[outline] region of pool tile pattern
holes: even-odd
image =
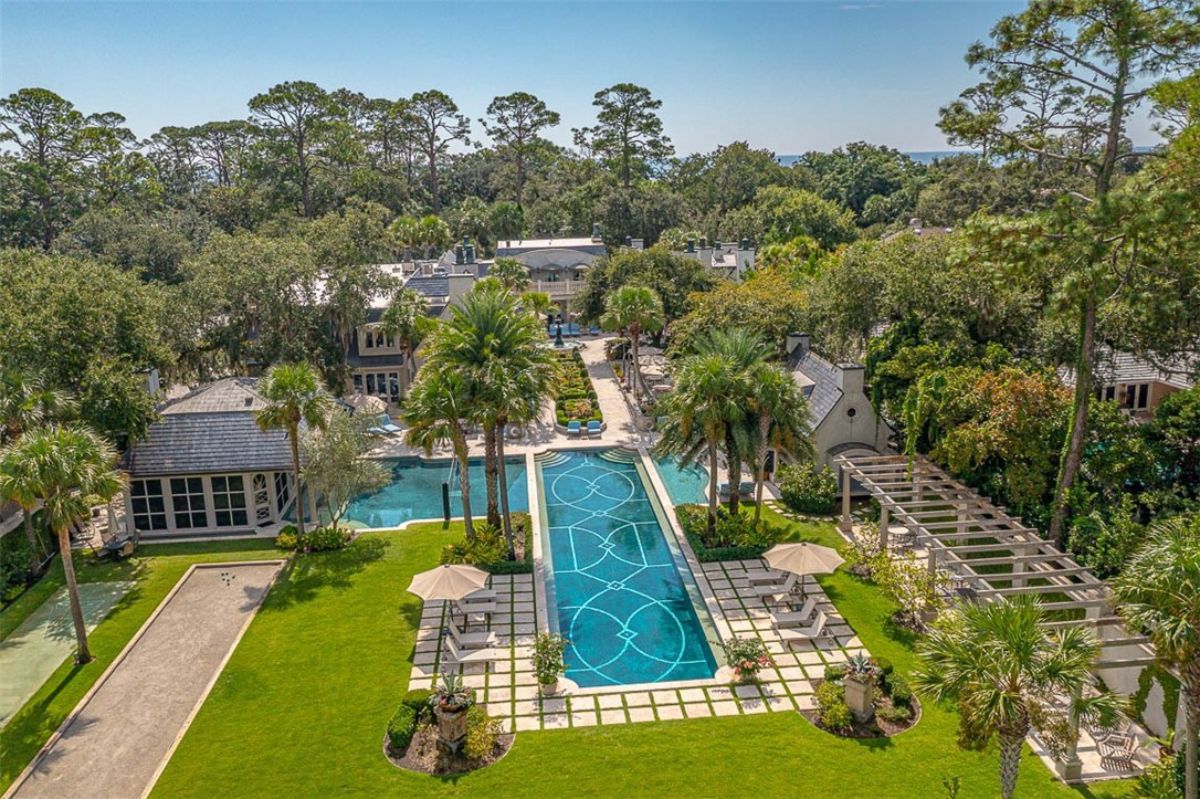
[[[497,662],[487,672],[482,664],[448,667],[461,674],[491,715],[502,720],[509,730],[525,731],[795,711],[814,707],[813,681],[821,678],[827,664],[844,663],[850,656],[864,651],[860,641],[812,577],[804,578],[804,590],[828,616],[830,636],[819,642],[786,648],[771,623],[769,610],[750,585],[749,572],[761,572],[768,567],[758,559],[704,564],[698,579],[707,582],[719,598],[720,609],[738,636],[754,635],[764,640],[776,664],[760,673],[760,684],[732,686],[717,679],[605,689],[598,688],[562,695],[540,697],[530,658],[535,633],[533,576],[492,576],[491,587],[498,593],[498,607],[487,628],[497,633],[498,646],[509,649],[511,657]],[[432,688],[443,668],[439,637],[446,620],[446,602],[429,602],[424,605],[417,639],[409,688]],[[485,629],[477,624],[471,631]]]

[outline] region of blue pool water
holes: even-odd
[[[451,517],[462,516],[460,487],[456,462],[449,460],[429,460],[408,458],[389,462],[392,474],[391,482],[379,491],[357,497],[350,504],[345,517],[348,522],[367,527],[393,527],[412,520],[443,519],[441,487],[444,480],[450,483]],[[506,459],[509,504],[512,511],[528,511],[528,492],[525,462],[523,458]],[[477,459],[469,462],[472,515],[481,519],[486,513],[486,492],[483,460]]]
[[[630,454],[610,450],[601,452],[557,452],[537,464],[544,504],[543,553],[547,568],[547,588],[558,629],[570,642],[566,652],[567,677],[583,687],[711,678],[717,668],[708,640],[717,636],[706,631],[697,612],[698,590],[681,554],[661,522],[644,476]]]
[[[707,502],[707,493],[709,477],[707,470],[702,467],[690,464],[681,466],[673,457],[661,457],[654,461],[673,504],[701,504]]]

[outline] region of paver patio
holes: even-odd
[[[5,796],[16,799],[81,797],[117,799],[142,797],[151,786],[261,602],[272,580],[282,567],[282,560],[255,563],[204,565],[190,570],[142,629]]]

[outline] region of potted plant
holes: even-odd
[[[772,665],[773,662],[763,641],[757,637],[743,638],[736,637],[721,643],[729,666],[733,669],[737,683],[750,683],[756,681],[759,670]]]
[[[868,722],[874,715],[874,689],[880,672],[879,667],[864,655],[860,654],[854,656],[848,661],[844,674],[845,700],[858,722]]]
[[[430,700],[437,721],[439,745],[450,751],[457,751],[465,738],[467,730],[467,711],[475,702],[473,692],[465,688],[461,677],[455,674],[443,675],[441,683]]]
[[[560,635],[549,633],[540,633],[535,637],[533,656],[533,666],[542,694],[552,694],[558,691],[559,678],[566,670],[564,659],[565,649],[569,641]]]

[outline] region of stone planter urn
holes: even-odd
[[[561,683],[557,677],[551,682],[540,682],[539,684],[540,690],[543,695],[552,695],[558,693],[560,687],[559,683]]]
[[[853,675],[847,675],[844,681],[845,701],[857,721],[864,723],[870,720],[874,715],[875,711],[874,704],[875,682],[873,678],[864,678]]]
[[[457,752],[466,737],[467,729],[467,707],[448,709],[438,705],[434,710],[438,731],[438,745],[450,752]]]

